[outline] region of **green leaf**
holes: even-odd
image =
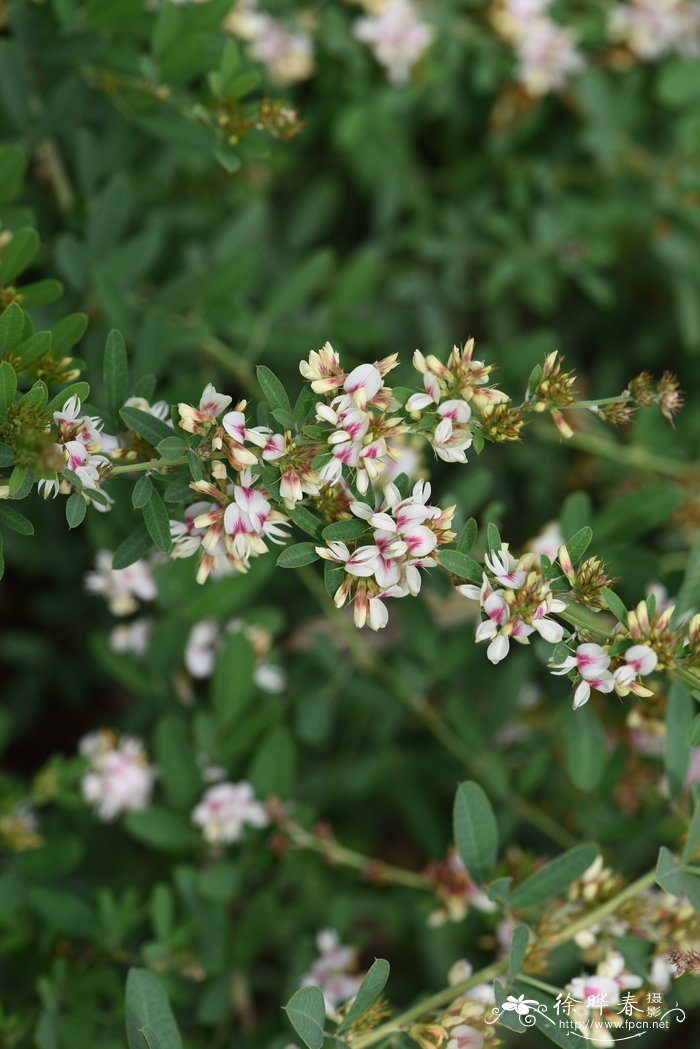
[[[48,389],[45,383],[41,380],[37,380],[29,390],[20,399],[20,403],[26,408],[32,407],[41,409],[45,408],[48,402]]]
[[[57,357],[63,356],[75,346],[84,335],[88,320],[87,315],[82,313],[75,313],[62,318],[53,328],[51,332],[52,340],[51,345],[53,354]]]
[[[168,998],[158,977],[145,969],[131,968],[127,975],[125,1004],[126,1010],[126,1030],[129,1049],[182,1049],[182,1040]]]
[[[590,706],[586,705],[575,711],[567,711],[564,729],[565,758],[567,771],[572,781],[580,790],[591,791],[597,787],[602,777],[607,760],[605,745],[605,734],[598,718]]]
[[[260,365],[256,370],[257,378],[264,395],[272,410],[280,409],[291,414],[291,404],[289,398],[283,385],[274,373],[266,366]]]
[[[276,562],[279,567],[290,568],[298,568],[312,563],[317,560],[319,556],[316,552],[314,544],[305,542],[292,545],[284,548],[278,557]]]
[[[620,542],[627,544],[633,539],[645,534],[661,525],[678,509],[684,498],[682,492],[669,484],[655,484],[625,496],[606,506],[596,517],[593,524],[597,544]]]
[[[656,870],[656,880],[662,889],[675,896],[686,895],[696,913],[700,913],[700,878],[690,873],[680,870],[672,853],[665,847],[660,848]]]
[[[328,560],[324,560],[324,583],[326,591],[331,599],[333,599],[338,589],[344,581],[345,573],[343,566]]]
[[[68,399],[75,396],[82,402],[86,400],[90,393],[90,388],[88,382],[80,381],[63,388],[48,402],[47,409],[48,412],[60,411],[63,407]]]
[[[15,461],[15,451],[9,446],[0,442],[0,467],[5,467],[13,465]]]
[[[153,490],[153,483],[148,473],[140,476],[135,485],[132,494],[132,506],[136,509],[141,509],[150,501]]]
[[[70,529],[77,527],[82,523],[86,515],[87,505],[85,500],[80,493],[74,492],[69,497],[66,503],[66,519]]]
[[[320,536],[323,525],[323,521],[305,507],[299,504],[293,509],[287,511],[287,515],[298,528],[315,538]]]
[[[285,1008],[289,1020],[295,1030],[308,1049],[322,1049],[325,1038],[324,1030],[325,1024],[325,1007],[323,994],[319,988],[314,986],[300,988],[292,995]]]
[[[194,756],[194,749],[188,735],[184,721],[175,714],[161,719],[158,723],[155,734],[155,756],[161,779],[167,798],[174,806],[189,810],[197,799],[202,790],[202,777]]]
[[[169,515],[162,497],[154,486],[149,501],[144,505],[142,510],[145,524],[151,539],[158,550],[165,553],[169,552],[172,546]]]
[[[689,556],[683,580],[675,604],[676,608],[675,615],[678,617],[700,605],[700,536],[696,541]]]
[[[461,532],[456,544],[456,551],[463,554],[468,554],[472,547],[476,539],[478,531],[478,526],[475,518],[469,518]]]
[[[684,846],[681,855],[682,862],[689,863],[695,858],[697,847],[700,842],[700,792],[696,791],[696,795],[694,801],[694,809]]]
[[[34,535],[34,527],[30,520],[18,511],[4,501],[0,502],[0,525],[20,534],[25,535]]]
[[[605,588],[600,592],[608,608],[618,620],[621,623],[626,627],[628,622],[627,615],[627,610],[621,599],[611,589]]]
[[[592,844],[581,844],[561,855],[530,876],[513,890],[509,898],[509,904],[513,910],[526,909],[546,902],[557,896],[588,869],[598,856],[598,847]]]
[[[487,526],[487,545],[490,551],[500,551],[502,544],[502,540],[497,526],[493,523],[489,523]]]
[[[112,564],[113,569],[123,569],[139,560],[148,553],[153,545],[148,531],[145,525],[141,525],[137,529],[124,539],[114,552]]]
[[[383,959],[376,959],[368,971],[361,984],[353,1002],[337,1030],[337,1034],[342,1033],[369,1010],[379,998],[388,980],[390,969],[389,963]]]
[[[136,408],[127,406],[119,409],[119,415],[128,428],[143,438],[155,448],[162,441],[173,436],[173,431],[166,423],[148,413]]]
[[[526,953],[529,941],[529,929],[525,924],[520,924],[515,926],[512,937],[508,967],[508,984],[512,984],[516,979],[522,968]]]
[[[193,850],[199,842],[199,835],[192,826],[187,816],[156,806],[152,806],[145,810],[129,813],[124,820],[125,829],[138,841],[159,851],[170,852],[184,852]]]
[[[482,583],[483,570],[480,564],[466,554],[455,550],[445,549],[438,552],[438,562],[451,574],[478,585]]]
[[[685,685],[677,681],[672,686],[669,693],[666,715],[666,730],[664,742],[664,765],[671,797],[676,797],[682,792],[690,758],[690,751],[687,740],[694,713],[694,704]]]
[[[228,728],[238,717],[253,694],[255,659],[251,644],[242,632],[236,632],[227,637],[218,655],[211,683],[211,702],[220,723]]]
[[[497,862],[498,848],[498,830],[495,816],[488,798],[482,788],[476,782],[468,781],[458,785],[453,810],[453,831],[455,843],[460,856],[471,878],[478,884],[483,884],[490,876]]]
[[[0,317],[0,350],[5,350],[14,348],[21,342],[24,330],[25,317],[22,309],[15,301],[7,306]]]
[[[47,331],[41,331],[33,334],[18,345],[14,353],[19,361],[21,369],[25,369],[43,357],[51,350],[52,340],[51,333]]]
[[[30,227],[25,227],[14,232],[11,239],[4,249],[0,258],[0,284],[7,285],[12,283],[32,262],[39,251],[40,243],[38,233]]]
[[[21,295],[22,299],[22,303],[25,308],[33,308],[41,306],[49,305],[59,299],[63,293],[63,285],[58,281],[54,279],[45,279],[23,285]]]
[[[688,746],[692,747],[700,744],[700,714],[697,714],[694,718],[689,727],[687,737]]]
[[[328,542],[333,541],[339,541],[343,542],[352,541],[359,538],[368,532],[369,526],[367,522],[362,520],[343,520],[327,525],[322,532],[323,539]]]
[[[186,455],[189,449],[186,441],[179,437],[173,435],[160,441],[157,448],[163,458],[170,460],[177,459]]]
[[[13,403],[17,387],[17,376],[13,367],[7,362],[3,361],[0,365],[0,418],[4,418],[10,405]]]
[[[581,559],[591,543],[593,536],[593,530],[588,526],[584,526],[573,535],[566,543],[567,548],[572,561],[575,565]]]
[[[8,485],[10,497],[19,500],[26,497],[31,489],[33,482],[33,472],[26,467],[15,464],[10,476]]]
[[[119,412],[128,396],[128,361],[124,338],[118,330],[112,329],[107,336],[103,361],[103,378],[105,402],[110,419],[116,422],[119,416]]]

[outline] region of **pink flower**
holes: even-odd
[[[90,768],[81,781],[81,789],[84,799],[93,807],[98,818],[105,822],[111,821],[124,812],[144,810],[150,802],[157,773],[155,768],[148,764],[147,757],[141,741],[134,738],[124,737],[118,742],[111,732],[100,732],[82,738],[79,747],[80,753],[89,759]]]
[[[247,781],[235,783],[228,782],[218,783],[206,790],[200,802],[192,812],[192,822],[201,828],[206,842],[213,844],[229,844],[240,840],[246,824],[255,827],[265,827],[269,822],[269,817],[266,807],[254,797],[253,789]]]

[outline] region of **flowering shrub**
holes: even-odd
[[[55,1049],[93,1045],[137,1048],[419,1045],[423,1049],[482,1049],[501,1044],[613,1045],[630,1037],[688,1045],[700,998],[700,608],[698,474],[697,60],[698,4],[388,1],[318,7],[246,1],[0,0],[0,590],[3,709],[0,713],[0,1044]]]

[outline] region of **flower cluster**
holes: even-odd
[[[264,65],[275,82],[282,85],[290,85],[308,79],[314,73],[313,50],[313,39],[307,28],[301,25],[293,28],[261,10],[257,0],[239,0],[224,21],[224,29],[240,39],[248,43],[250,56]]]
[[[336,931],[332,929],[323,929],[317,934],[316,941],[319,955],[305,975],[300,979],[300,986],[318,986],[322,992],[328,1016],[335,1016],[342,1005],[356,995],[364,975],[356,972],[357,964],[357,952],[355,948],[343,946]]]
[[[81,781],[81,790],[85,801],[93,807],[100,821],[111,822],[123,813],[140,811],[149,806],[157,774],[156,769],[150,765],[141,740],[124,736],[118,739],[113,732],[101,731],[84,737],[79,744],[80,754],[89,760],[89,767]]]
[[[617,667],[610,671],[612,655],[597,643],[584,643],[578,645],[574,654],[566,657],[561,664],[550,664],[553,673],[562,675],[574,670],[580,679],[573,696],[573,708],[577,709],[588,701],[592,689],[605,694],[614,691],[622,697],[631,693],[641,697],[647,697],[653,694],[637,680],[652,673],[657,666],[658,658],[655,652],[647,645],[633,645],[625,649]]]
[[[395,485],[390,482],[385,486],[383,503],[375,510],[365,502],[352,501],[350,508],[355,517],[365,521],[372,528],[372,542],[351,548],[343,541],[332,541],[326,546],[315,548],[320,557],[341,567],[344,575],[334,595],[334,602],[339,609],[352,599],[355,623],[359,628],[367,624],[373,631],[385,627],[388,621],[388,611],[383,599],[416,595],[421,589],[421,569],[434,567],[437,563],[434,553],[440,545],[451,542],[456,536],[449,530],[455,507],[444,509],[428,504],[431,488],[426,482],[419,481],[415,485],[410,496],[404,499]]]
[[[245,624],[239,620],[231,620],[223,626],[215,619],[207,619],[196,623],[190,631],[186,644],[184,658],[186,669],[192,677],[199,680],[209,678],[214,671],[218,652],[226,636],[231,633],[242,631],[251,643],[256,659],[253,675],[254,682],[262,690],[274,694],[283,691],[285,684],[285,675],[283,669],[267,660],[272,641],[270,633],[261,627]]]
[[[39,491],[46,497],[54,497],[60,492],[67,495],[77,489],[88,503],[93,503],[98,510],[108,510],[112,502],[105,493],[100,493],[99,498],[94,495],[100,489],[111,464],[105,453],[117,448],[117,439],[103,433],[101,419],[82,414],[80,399],[75,394],[66,401],[61,410],[54,412],[55,442],[46,454],[46,464],[49,469],[45,470],[37,485]],[[67,474],[69,470],[75,477],[77,484]]]
[[[435,30],[420,18],[416,4],[411,0],[364,0],[363,5],[367,11],[366,15],[355,21],[353,31],[356,39],[368,46],[378,62],[386,71],[389,82],[396,85],[406,84],[410,79],[413,69],[435,38]]]
[[[565,610],[566,604],[554,596],[550,584],[543,578],[538,556],[532,551],[516,560],[510,552],[508,544],[503,543],[499,550],[487,552],[484,557],[485,570],[480,588],[473,584],[459,584],[457,591],[469,599],[478,601],[485,617],[476,628],[476,642],[489,641],[487,656],[494,665],[508,656],[511,639],[521,644],[529,644],[529,636],[535,631],[550,644],[557,644],[563,639],[564,627],[549,616]]]
[[[104,597],[112,614],[119,616],[126,616],[138,610],[140,602],[153,602],[158,595],[152,567],[149,561],[141,559],[122,569],[113,569],[113,552],[103,549],[97,551],[95,558],[95,568],[85,575],[85,587],[88,592]]]
[[[608,14],[608,31],[611,39],[624,45],[640,60],[646,62],[658,60],[666,55],[675,53],[685,57],[696,57],[700,52],[700,6],[691,0],[632,0],[626,3],[614,5]]]
[[[270,821],[266,806],[256,799],[251,784],[244,781],[238,783],[218,782],[206,790],[201,800],[192,812],[192,822],[200,828],[206,842],[213,845],[230,844],[241,840],[246,824],[257,828],[266,827]]]
[[[539,97],[562,87],[570,77],[581,71],[584,65],[583,56],[576,46],[576,37],[573,31],[552,20],[547,13],[553,0],[496,0],[491,13],[492,22],[497,31],[514,50],[517,62],[518,80],[529,94]]]

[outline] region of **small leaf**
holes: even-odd
[[[80,313],[75,313],[62,318],[53,328],[51,332],[51,346],[53,354],[58,357],[63,356],[77,344],[85,333],[88,319],[86,314]]]
[[[156,548],[165,553],[169,552],[172,546],[169,516],[163,499],[159,492],[153,487],[149,501],[144,505],[142,510],[146,527]]]
[[[566,765],[568,773],[575,786],[584,791],[590,791],[597,787],[602,777],[607,760],[604,731],[594,711],[587,704],[576,711],[566,711],[564,738]]]
[[[325,1006],[323,994],[319,988],[314,986],[301,987],[291,997],[285,1008],[291,1024],[308,1049],[322,1049],[325,1038],[324,1030],[325,1024]]]
[[[25,316],[23,310],[16,302],[12,302],[5,309],[0,316],[0,350],[7,350],[15,347],[20,343],[24,329]]]
[[[668,698],[666,714],[666,731],[664,741],[664,765],[671,796],[676,797],[682,792],[690,758],[690,751],[687,740],[694,713],[694,705],[686,687],[681,682],[676,682],[671,687]]]
[[[0,502],[0,525],[20,534],[25,535],[34,535],[34,527],[29,519],[4,501]]]
[[[508,967],[508,983],[511,984],[515,981],[522,968],[526,953],[529,941],[529,931],[527,926],[523,924],[519,924],[514,928],[512,937]]]
[[[290,568],[298,568],[312,563],[318,559],[314,543],[297,543],[282,550],[276,562],[279,567]]]
[[[139,560],[150,550],[153,545],[148,531],[145,525],[141,525],[124,540],[117,548],[113,556],[112,569],[123,569]]]
[[[51,349],[51,333],[47,331],[41,331],[33,334],[26,339],[18,346],[14,352],[14,356],[18,359],[21,369],[25,369],[46,355]]]
[[[498,830],[495,816],[488,798],[483,790],[477,783],[469,781],[459,785],[455,798],[453,812],[453,830],[456,847],[471,878],[478,884],[482,884],[488,879],[496,864],[498,852]]]
[[[700,744],[700,714],[697,714],[694,718],[689,727],[687,737],[687,742],[690,747]]]
[[[337,1030],[338,1034],[344,1031],[369,1010],[379,998],[387,982],[390,971],[389,963],[383,959],[376,959],[366,974],[351,1006]]]
[[[169,460],[176,459],[185,456],[189,450],[189,445],[181,438],[173,435],[160,441],[157,448],[162,457]]]
[[[0,418],[5,416],[10,405],[13,403],[17,387],[17,376],[13,367],[8,362],[4,361],[0,365]]]
[[[459,537],[456,545],[456,549],[459,553],[468,554],[472,547],[476,539],[478,531],[477,521],[473,518],[470,518],[465,525]]]
[[[329,560],[324,560],[324,584],[329,597],[333,599],[338,589],[343,583],[345,576],[344,567]]]
[[[88,382],[80,381],[67,386],[56,394],[49,402],[46,410],[49,412],[60,411],[68,400],[75,395],[81,402],[86,400],[90,393],[90,388]]]
[[[80,493],[74,492],[69,497],[66,503],[66,519],[70,529],[77,527],[82,523],[86,515],[87,505],[85,500]]]
[[[302,505],[298,505],[292,510],[288,510],[287,515],[298,528],[315,538],[320,536],[323,525],[323,521],[318,517]]]
[[[281,409],[291,414],[291,404],[289,398],[283,385],[274,373],[266,366],[261,365],[256,368],[257,378],[264,395],[273,411],[276,409]],[[292,425],[294,421],[292,417]]]
[[[136,408],[127,406],[119,409],[119,415],[128,428],[143,438],[155,448],[165,439],[174,436],[171,428],[164,422],[148,413]]]
[[[132,493],[132,504],[135,509],[142,509],[150,500],[153,490],[153,482],[148,474],[144,474],[137,480]],[[188,488],[186,494],[190,494]]]
[[[588,526],[584,526],[573,535],[566,543],[567,548],[572,561],[576,563],[581,559],[591,543],[593,536],[593,530]]]
[[[103,377],[105,401],[110,419],[116,421],[120,410],[127,398],[128,390],[128,361],[124,338],[118,330],[112,329],[107,336],[103,361]]]
[[[438,562],[451,574],[476,584],[482,584],[483,570],[479,563],[466,554],[453,550],[444,549],[438,553]]]
[[[691,862],[695,856],[700,838],[700,793],[696,793],[694,809],[681,857],[682,862],[687,863]]]
[[[40,244],[38,233],[34,229],[27,227],[15,231],[9,241],[4,248],[0,262],[0,284],[8,285],[28,267],[34,259],[39,250]]]
[[[216,664],[210,687],[212,706],[221,724],[228,727],[234,722],[250,699],[254,691],[254,676],[255,658],[251,644],[242,632],[236,632],[227,637],[217,657]]]
[[[495,524],[489,523],[487,526],[487,544],[490,551],[499,551],[502,545],[502,541],[499,530]]]
[[[597,846],[590,844],[583,844],[564,853],[534,873],[514,889],[509,898],[509,904],[513,910],[521,910],[544,903],[557,896],[588,869],[599,854]]]
[[[129,1049],[182,1049],[182,1040],[168,998],[158,977],[145,969],[131,968],[128,973],[126,984],[126,1030]]]
[[[329,541],[340,541],[342,542],[351,541],[359,538],[367,532],[369,527],[366,521],[358,520],[345,520],[332,523],[323,528],[322,535],[324,540]]]
[[[607,588],[603,588],[601,594],[608,608],[618,620],[621,623],[626,627],[628,622],[627,617],[627,610],[621,599],[611,590]]]

